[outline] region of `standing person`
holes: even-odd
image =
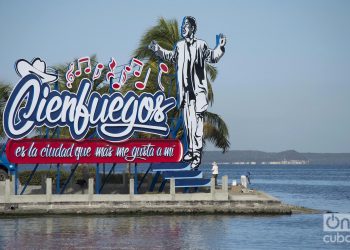
[[[249,171],[248,171],[246,175],[246,177],[249,185],[250,183],[251,185],[250,176],[251,175]]]
[[[182,39],[176,43],[173,51],[166,50],[160,47],[155,40],[150,43],[149,48],[159,57],[164,60],[175,63],[177,72],[177,81],[179,92],[179,100],[180,107],[184,109],[184,122],[187,136],[188,150],[184,155],[183,160],[191,162],[192,169],[197,170],[201,162],[203,146],[203,115],[208,106],[208,96],[207,75],[205,66],[207,62],[216,64],[223,55],[225,51],[226,38],[223,34],[217,35],[217,44],[215,49],[210,49],[205,41],[196,38],[195,34],[197,30],[196,18],[187,15],[183,20],[181,30]]]
[[[216,162],[214,161],[212,164],[212,177],[215,178],[215,187],[217,184],[217,179],[219,171],[218,170],[218,166]]]

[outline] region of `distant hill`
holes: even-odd
[[[202,162],[205,163],[210,163],[214,161],[222,163],[243,163],[268,164],[270,163],[277,164],[280,162],[282,164],[310,164],[333,165],[350,165],[350,153],[301,153],[294,150],[289,150],[275,153],[259,151],[249,150],[235,150],[224,153],[217,151],[204,151]]]

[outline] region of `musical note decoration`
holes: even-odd
[[[137,78],[141,77],[142,72],[144,67],[144,63],[136,58],[132,58],[129,64],[124,67],[121,71],[119,76],[119,80],[116,80],[116,69],[118,66],[117,62],[112,56],[108,65],[108,71],[105,77],[106,81],[109,82],[111,89],[118,90],[125,84],[128,79],[129,74],[133,74]],[[81,76],[84,69],[85,74],[90,74],[92,71],[91,66],[91,62],[90,57],[82,57],[77,60],[77,70],[75,70],[75,63],[73,62],[69,64],[68,69],[66,73],[66,85],[68,89],[72,88],[72,83],[74,82],[75,78]],[[158,80],[158,84],[160,89],[164,92],[164,87],[161,81],[162,74],[170,72],[168,66],[164,63],[159,63]],[[138,80],[134,84],[136,89],[140,90],[144,90],[146,88],[151,71],[151,68],[148,68],[143,81]],[[102,72],[105,67],[102,63],[97,63],[93,71],[92,81],[93,81],[101,77]],[[86,64],[85,68],[82,67]]]
[[[135,66],[139,68],[135,70],[134,71],[133,73],[135,77],[139,77],[141,74],[144,64],[143,62],[135,58],[134,57],[131,61],[130,65],[126,66],[125,69],[129,74],[131,71]]]
[[[167,65],[164,63],[160,63],[159,65],[158,78],[158,82],[159,88],[163,91],[164,91],[164,87],[162,83],[161,82],[161,77],[163,73],[168,73],[169,70]]]
[[[78,59],[78,63],[77,64],[78,68],[75,72],[75,76],[77,77],[81,76],[82,72],[82,64],[87,64],[87,66],[84,70],[85,74],[89,74],[91,71],[91,66],[90,57],[83,57]]]
[[[126,69],[124,68],[121,73],[119,80],[121,85],[125,85],[124,84],[126,81],[128,76],[127,73]]]
[[[101,63],[98,63],[95,68],[93,76],[93,80],[95,80],[99,78],[100,78],[102,71],[104,67],[105,66]]]
[[[151,70],[151,68],[149,68],[146,74],[145,80],[142,82],[143,81],[138,81],[135,83],[135,87],[140,90],[144,90],[147,84],[148,80]]]
[[[68,67],[68,71],[66,73],[66,87],[70,89],[72,88],[72,84],[74,81],[75,77],[73,73],[74,69],[74,64],[72,61]]]
[[[121,84],[117,82],[113,82],[113,79],[115,79],[115,73],[114,71],[117,66],[117,64],[116,60],[112,57],[108,65],[109,69],[109,70],[106,75],[106,79],[109,83],[110,81],[110,87],[114,90],[119,90],[121,86]]]

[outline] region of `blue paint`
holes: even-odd
[[[141,187],[144,181],[144,180],[148,174],[152,167],[152,163],[151,163],[148,168],[144,175],[143,176],[137,188],[138,192]]]
[[[149,189],[150,192],[153,192],[154,190],[154,188],[157,182],[160,175],[160,171],[157,171],[154,177],[153,178],[151,185]]]
[[[114,171],[116,164],[117,163],[114,163],[106,177],[104,179],[100,188],[100,192],[99,192],[100,194],[105,184],[110,176],[113,171],[114,173]],[[102,167],[105,168],[105,167],[106,166]]]
[[[58,193],[63,194],[67,186],[75,172],[79,164],[78,163],[76,164],[75,165],[71,171],[71,172],[67,180],[63,186],[63,187],[60,191],[60,192]]]
[[[138,174],[137,167],[137,163],[135,163],[134,168],[134,193],[137,194],[138,194]]]
[[[18,172],[17,163],[15,166],[15,195],[19,194],[18,193]]]
[[[26,189],[33,177],[39,165],[40,164],[36,164],[30,175],[26,181],[26,182],[20,193],[20,195],[24,195],[22,194],[24,193]]]
[[[97,164],[96,167],[96,173],[95,171],[96,175],[96,179],[95,188],[95,193],[98,194],[100,193],[100,171],[99,164]]]
[[[57,164],[56,167],[56,194],[60,194],[60,164]]]

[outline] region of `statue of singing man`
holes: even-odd
[[[183,20],[181,30],[182,39],[176,43],[173,50],[169,51],[160,47],[156,41],[152,41],[149,47],[158,57],[165,61],[168,61],[176,65],[177,75],[177,81],[179,92],[179,102],[184,111],[184,122],[187,136],[188,150],[184,155],[183,160],[191,162],[192,169],[197,170],[201,162],[203,146],[203,115],[208,107],[208,97],[207,74],[205,67],[205,63],[217,63],[223,55],[225,51],[226,38],[223,34],[217,35],[216,40],[217,43],[215,49],[210,49],[205,41],[196,38],[195,34],[197,30],[196,18],[187,15]]]

